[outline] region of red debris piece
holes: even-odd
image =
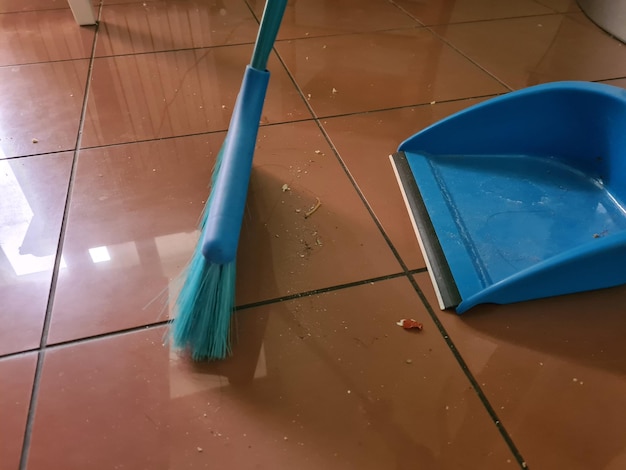
[[[398,320],[397,325],[400,326],[405,329],[416,329],[420,332],[423,328],[423,324],[413,319],[403,319],[399,321]]]

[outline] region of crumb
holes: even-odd
[[[37,138],[33,138],[32,140],[32,144],[33,143],[35,144],[39,142]]]
[[[203,452],[203,449],[201,447],[197,447],[197,451],[199,452]]]
[[[413,363],[412,359],[406,359],[406,364],[411,364]]]
[[[317,211],[321,205],[321,202],[319,198],[316,198],[316,203],[307,213],[306,212],[304,217],[306,218],[310,217],[313,213]]]
[[[333,88],[332,91],[333,94],[336,94],[338,92],[336,88]]]
[[[423,328],[423,324],[413,319],[403,319],[395,323],[399,326],[400,326],[405,329],[416,329],[420,332]]]
[[[283,192],[290,191],[291,189],[288,184],[287,185],[286,183],[282,185],[282,190]]]

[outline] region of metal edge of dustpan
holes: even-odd
[[[460,303],[462,299],[440,244],[420,191],[410,168],[404,152],[397,152],[389,156],[401,193],[429,273],[439,305],[442,310],[455,307]]]

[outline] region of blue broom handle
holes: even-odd
[[[287,0],[268,0],[265,7],[251,63],[246,69],[240,91],[236,101],[228,131],[221,153],[219,169],[215,172],[215,178],[207,208],[203,232],[202,253],[207,261],[219,264],[225,264],[235,260],[246,200],[257,134],[270,74],[266,69],[267,62],[283,16]]]
[[[251,61],[251,67],[257,70],[265,71],[267,66],[267,62],[275,41],[278,31],[280,27],[286,6],[288,0],[267,0],[264,10],[259,29]]]

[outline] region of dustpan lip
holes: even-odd
[[[556,81],[532,86],[502,94],[457,112],[424,128],[402,141],[396,151],[411,151],[413,142],[418,138],[428,134],[434,129],[445,126],[454,121],[464,119],[486,109],[493,108],[511,101],[523,100],[542,95],[552,95],[560,93],[578,93],[582,96],[591,95],[601,96],[619,101],[626,107],[626,89],[604,83],[572,80],[568,81]],[[428,148],[422,149],[428,152]]]

